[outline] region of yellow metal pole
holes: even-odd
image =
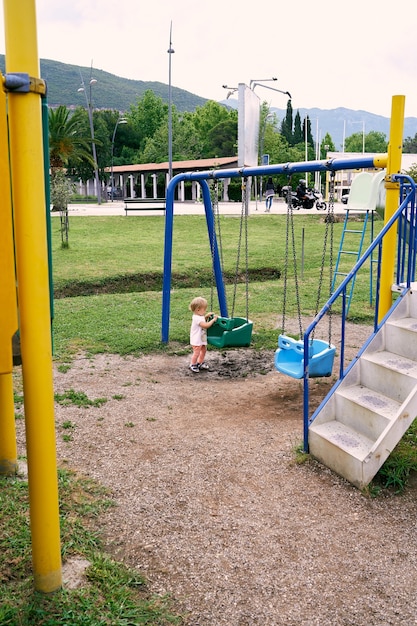
[[[386,194],[386,201],[384,217],[384,223],[387,223],[399,206],[399,183],[392,182],[392,175],[401,172],[401,168],[403,133],[405,101],[405,96],[397,95],[392,98],[390,134],[388,149],[387,170],[385,182]],[[384,239],[382,250],[381,265],[380,294],[378,314],[378,321],[381,321],[392,305],[392,287],[394,280],[394,271],[397,237],[397,228],[393,227]]]
[[[6,76],[20,72],[29,74],[31,85],[27,93],[18,93],[12,90],[8,93],[12,183],[18,293],[26,431],[34,581],[36,590],[47,593],[57,590],[62,584],[55,430],[48,268],[41,110],[41,99],[38,92],[41,87],[37,42],[35,0],[4,0],[6,47]]]
[[[0,373],[0,475],[11,475],[16,474],[18,469],[14,409],[13,382],[12,373]]]
[[[0,475],[6,475],[15,474],[17,470],[17,453],[14,410],[13,381],[12,373],[13,369],[12,337],[18,328],[16,289],[13,240],[11,192],[7,128],[6,97],[4,91],[0,89],[0,178],[3,183],[2,201],[0,207],[0,271],[1,275],[0,286]]]

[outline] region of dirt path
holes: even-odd
[[[59,393],[72,389],[85,392],[89,398],[107,398],[107,402],[98,408],[56,407],[58,452],[59,462],[76,469],[110,488],[117,505],[100,521],[112,553],[146,574],[155,593],[171,593],[188,626],[308,626],[313,625],[350,626],[417,625],[417,590],[416,489],[401,497],[369,498],[316,462],[301,465],[294,463],[294,447],[302,442],[302,382],[281,375],[273,368],[273,352],[258,353],[252,350],[209,351],[211,371],[193,374],[187,369],[188,357],[156,355],[136,359],[107,355],[76,359],[67,373],[55,372],[55,390]],[[329,388],[330,379],[315,379],[311,385],[312,405],[318,404]],[[64,442],[63,422],[72,422],[72,441]],[[357,329],[354,343],[370,330]]]

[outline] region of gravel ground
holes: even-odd
[[[295,462],[294,449],[302,440],[302,382],[281,375],[273,369],[273,352],[259,353],[252,350],[231,350],[224,353],[209,351],[210,371],[193,374],[187,369],[188,357],[157,355],[138,358],[103,355],[77,358],[67,373],[55,372],[55,392],[84,391],[91,399],[103,397],[109,401],[97,408],[56,407],[58,460],[109,487],[117,504],[100,521],[111,553],[147,575],[152,592],[171,594],[187,626],[324,626],[417,625],[417,589],[416,488],[412,485],[402,497],[387,494],[371,499],[315,461],[300,465]],[[330,379],[315,379],[311,386],[312,406],[318,403],[329,389]],[[64,442],[62,423],[72,421],[72,441]],[[351,350],[355,349],[366,330],[357,328]],[[19,442],[23,446],[24,433],[19,432]]]

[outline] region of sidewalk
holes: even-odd
[[[96,215],[125,216],[124,205],[123,201],[109,201],[100,205],[96,204],[70,204],[68,208],[70,216],[89,216]],[[249,215],[263,215],[267,217],[272,214],[286,214],[287,210],[287,206],[283,199],[274,199],[270,213],[265,213],[265,201],[251,201],[249,204]],[[187,202],[174,202],[174,215],[205,215],[204,206],[202,202]],[[219,205],[219,212],[223,215],[241,215],[241,204],[237,202],[221,202]],[[140,216],[163,216],[162,211],[154,211],[148,210],[129,211],[129,215]],[[294,210],[294,215],[298,215],[309,214],[314,215],[325,214],[327,211],[317,211],[315,208],[310,210],[302,209]],[[344,214],[346,210],[346,205],[336,202],[334,208],[334,214]],[[50,216],[59,215],[59,212],[53,212]]]

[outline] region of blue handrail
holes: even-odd
[[[394,175],[392,180],[401,182],[400,186],[402,202],[397,210],[352,269],[313,320],[304,333],[303,417],[304,443],[304,451],[308,453],[308,430],[310,425],[325,404],[379,329],[384,324],[387,317],[399,302],[401,298],[395,303],[388,314],[378,323],[379,292],[380,282],[382,243],[384,238],[394,225],[398,225],[397,283],[402,289],[402,297],[410,289],[410,285],[414,278],[416,254],[416,223],[415,200],[416,186],[412,178],[404,175]],[[342,300],[341,331],[341,346],[339,364],[339,380],[310,417],[309,412],[309,390],[308,355],[310,336],[315,330],[321,319],[328,313],[335,302],[340,296]],[[377,269],[376,300],[373,332],[359,352],[355,360],[350,363],[345,370],[344,364],[344,349],[346,333],[347,290],[349,283],[353,280],[360,269],[375,250],[378,250]],[[406,223],[407,229],[403,230]]]

